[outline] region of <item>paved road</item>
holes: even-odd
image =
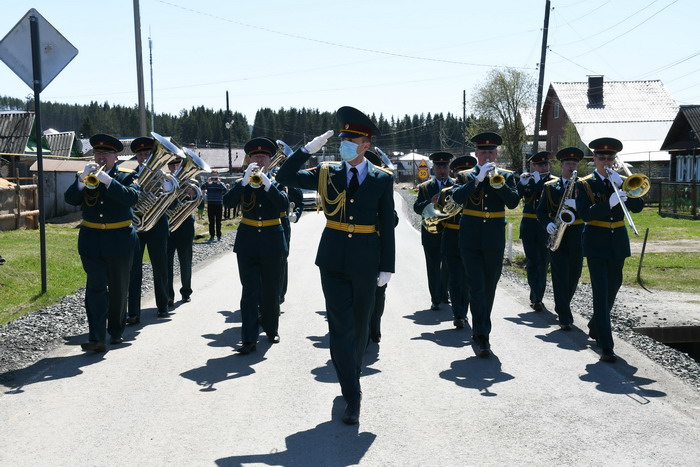
[[[430,311],[419,235],[403,220],[397,229],[398,271],[389,285],[381,345],[368,348],[363,383],[364,399],[360,426],[346,426],[339,420],[343,406],[329,357],[327,333],[318,271],[313,262],[324,217],[308,211],[294,227],[290,272],[290,290],[281,320],[281,343],[273,346],[263,340],[254,354],[240,357],[231,351],[240,337],[239,282],[232,252],[195,270],[193,302],[178,307],[172,319],[156,321],[153,297],[146,297],[146,318],[140,327],[128,331],[128,344],[100,355],[84,355],[77,344],[85,338],[79,335],[27,372],[33,374],[23,384],[4,390],[0,398],[0,465],[269,465],[306,466],[387,465],[396,466],[441,465],[696,465],[700,456],[700,395],[619,339],[617,349],[623,359],[614,365],[599,363],[583,331],[559,332],[552,315],[530,312],[525,291],[503,282],[496,298],[492,344],[496,356],[487,360],[475,358],[467,330],[453,330],[450,310]]]

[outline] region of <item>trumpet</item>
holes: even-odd
[[[257,189],[264,185],[263,184],[262,178],[261,174],[270,172],[278,166],[282,162],[285,160],[286,156],[283,145],[278,142],[278,150],[272,158],[269,164],[263,167],[256,167],[252,172],[250,176],[248,184],[253,188]]]
[[[505,177],[497,172],[497,168],[494,166],[487,175],[488,177],[490,186],[495,189],[500,189],[504,186],[506,182]]]
[[[105,166],[104,163],[101,167],[95,168],[82,179],[84,183],[86,188],[93,190],[97,188],[101,182],[98,177],[98,174],[103,171]]]
[[[631,172],[617,154],[616,154],[613,166],[613,170],[618,171],[622,168],[627,178],[623,181],[622,190],[626,191],[629,198],[637,198],[642,197],[647,194],[651,186],[649,178],[643,174],[632,174]]]

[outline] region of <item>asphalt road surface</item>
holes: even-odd
[[[307,211],[293,227],[289,290],[280,323],[281,344],[270,345],[263,334],[257,352],[243,357],[232,352],[240,339],[240,286],[234,254],[230,252],[195,269],[193,301],[177,307],[171,319],[156,320],[153,296],[145,297],[142,324],[126,330],[127,343],[102,354],[84,354],[78,345],[86,336],[71,337],[61,349],[31,367],[23,384],[4,389],[0,398],[0,465],[238,465],[331,466],[364,465],[417,466],[494,465],[697,465],[700,458],[700,395],[621,340],[615,341],[620,359],[616,364],[601,363],[584,332],[585,324],[578,315],[574,332],[560,332],[553,314],[531,312],[526,291],[502,281],[496,299],[491,340],[495,355],[489,359],[477,359],[471,346],[469,328],[454,330],[449,306],[431,312],[419,234],[403,219],[397,228],[397,272],[389,283],[381,344],[368,346],[362,382],[364,396],[359,426],[345,426],[340,419],[344,406],[329,356],[323,297],[314,257],[325,218]]]

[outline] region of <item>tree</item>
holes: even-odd
[[[521,71],[511,68],[495,69],[490,71],[484,83],[476,87],[472,95],[472,103],[477,116],[489,120],[493,120],[498,123],[508,159],[510,167],[516,169],[523,166],[523,156],[522,149],[527,141],[527,136],[520,114],[526,109],[533,106],[536,84],[533,77]]]

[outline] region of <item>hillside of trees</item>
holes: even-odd
[[[409,152],[413,150],[427,154],[442,150],[462,154],[465,138],[480,131],[497,130],[496,125],[490,121],[479,120],[472,116],[468,117],[465,125],[462,119],[449,113],[429,113],[398,118],[370,115],[382,133],[373,142],[386,152]],[[250,137],[265,136],[283,140],[295,148],[309,141],[329,129],[338,130],[334,112],[323,112],[316,109],[295,108],[275,110],[264,108],[257,111],[252,129],[244,115],[233,112],[233,125],[231,129],[232,146],[241,147]],[[88,105],[75,105],[47,102],[42,102],[42,125],[45,129],[52,128],[58,131],[74,131],[83,137],[99,132],[125,137],[139,136],[139,123],[138,108],[93,102]],[[227,143],[229,130],[225,129],[226,111],[208,109],[203,106],[181,111],[179,115],[156,114],[155,121],[156,133],[172,137],[181,144],[194,143],[198,146],[224,147]],[[20,110],[33,109],[33,101],[0,96],[0,110]],[[332,139],[328,151],[335,152],[338,144],[337,139]],[[147,117],[150,132],[150,113]]]

